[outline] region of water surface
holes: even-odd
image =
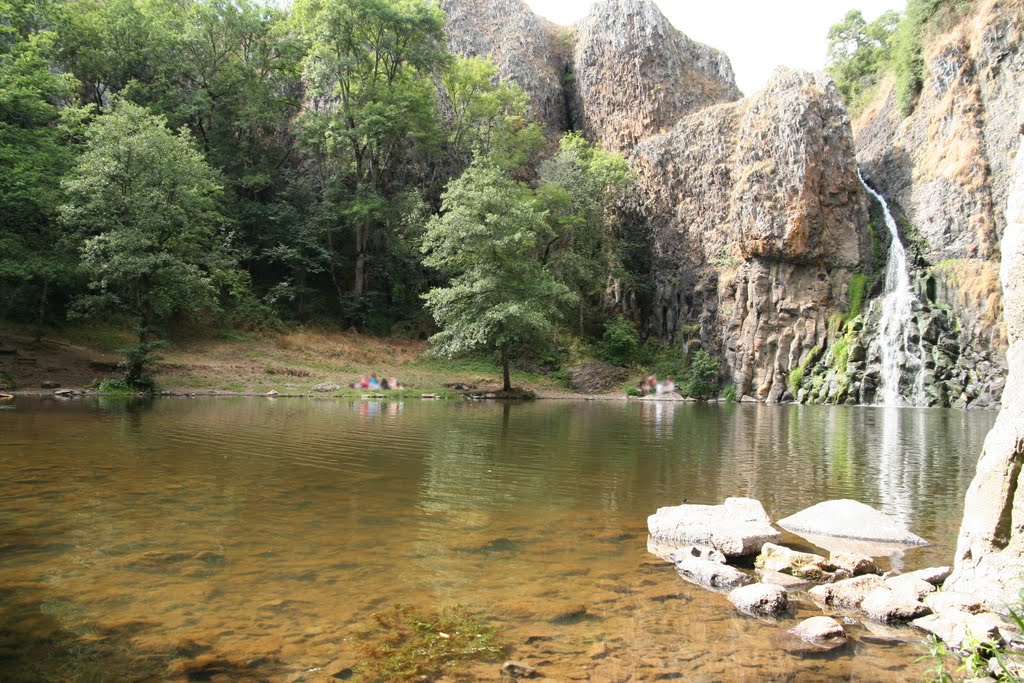
[[[317,680],[358,662],[358,640],[376,613],[400,602],[428,610],[459,603],[471,607],[501,628],[519,658],[553,679],[607,681],[888,681],[921,680],[919,644],[876,644],[865,625],[852,625],[853,645],[835,656],[797,657],[777,648],[777,634],[817,611],[799,600],[795,617],[774,623],[737,616],[724,597],[688,585],[646,550],[646,517],[658,507],[682,502],[715,503],[734,495],[758,497],[775,520],[828,498],[855,498],[899,518],[934,544],[890,560],[895,568],[911,569],[950,562],[967,485],[994,413],[915,409],[581,402],[497,403],[232,399],[220,398],[148,402],[21,400],[0,414],[0,680]],[[473,679],[499,678],[496,664],[471,669]]]

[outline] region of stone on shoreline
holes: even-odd
[[[324,382],[314,386],[314,391],[321,393],[326,393],[339,391],[341,387],[337,384],[333,382]]]
[[[676,542],[680,545],[711,546],[728,557],[739,557],[759,552],[764,543],[781,541],[781,533],[772,527],[768,517],[759,501],[747,498],[728,498],[722,506],[686,504],[660,508],[648,518],[648,528],[651,536],[658,542]]]
[[[920,601],[930,593],[935,592],[936,588],[933,584],[919,578],[913,574],[904,574],[890,577],[885,579],[886,586],[891,590],[896,593],[907,596],[915,600]]]

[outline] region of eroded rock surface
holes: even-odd
[[[737,557],[757,553],[765,543],[781,541],[781,533],[774,529],[760,502],[749,498],[729,498],[720,506],[687,504],[660,508],[648,518],[648,529],[652,538],[658,541],[678,543],[680,547],[686,545],[704,546],[713,548],[727,557]]]
[[[670,128],[684,116],[712,104],[741,98],[729,60],[722,52],[690,39],[674,27],[651,0],[599,0],[577,27],[573,60],[573,78],[580,126],[586,135],[617,151],[627,151],[640,140]]]
[[[761,583],[757,583],[731,590],[727,597],[740,612],[753,616],[770,617],[779,617],[786,613],[789,604],[787,591],[779,586]]]
[[[992,430],[987,436],[976,473],[967,494],[952,576],[944,583],[947,589],[981,595],[994,610],[1003,611],[1018,600],[1020,590],[1024,585],[1021,569],[1024,564],[1024,440],[1024,143],[1018,150],[1007,205],[1008,224],[1002,240],[1001,278],[1005,302],[1005,319],[1010,345],[1007,355],[1009,370],[1003,407]],[[1020,101],[1018,111],[1019,141],[1024,142],[1024,101]]]

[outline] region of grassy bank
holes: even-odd
[[[274,390],[284,395],[314,393],[314,387],[323,383],[335,383],[342,388],[329,394],[361,396],[371,392],[365,389],[349,389],[348,385],[369,374],[399,378],[404,388],[400,391],[388,391],[388,395],[456,395],[448,386],[456,384],[483,391],[497,390],[501,383],[501,367],[482,357],[453,360],[430,358],[426,342],[397,337],[375,337],[356,333],[297,328],[276,333],[248,334],[229,332],[210,337],[178,337],[161,353],[162,359],[154,368],[154,374],[160,390],[175,392],[263,394]],[[44,331],[39,340],[33,328],[4,324],[0,329],[0,373],[7,373],[18,391],[38,391],[43,382],[57,382],[64,388],[81,389],[118,374],[111,369],[119,360],[118,350],[134,343],[132,331],[115,327],[71,327]],[[514,384],[544,397],[566,397],[576,395],[557,377],[515,371],[513,377]]]

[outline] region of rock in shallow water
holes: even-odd
[[[703,587],[716,590],[729,590],[752,583],[753,579],[745,573],[735,568],[709,560],[683,555],[676,564],[676,570],[684,578]]]
[[[879,588],[886,588],[884,581],[881,577],[871,574],[844,580],[831,584],[820,585],[810,589],[808,593],[813,600],[819,604],[843,608],[857,608],[869,593]]]
[[[711,546],[728,557],[737,557],[757,553],[766,542],[781,542],[781,533],[772,527],[768,517],[759,501],[747,498],[727,498],[723,505],[685,505],[664,507],[648,517],[648,529],[653,539],[659,542],[677,542],[681,545]]]
[[[743,613],[754,616],[760,616],[777,617],[783,615],[788,609],[788,595],[785,589],[775,585],[760,583],[734,589],[728,595],[728,599]]]
[[[779,521],[778,526],[802,536],[806,534],[854,539],[866,541],[914,546],[929,545],[924,539],[908,531],[894,519],[858,501],[845,499],[822,502]]]

